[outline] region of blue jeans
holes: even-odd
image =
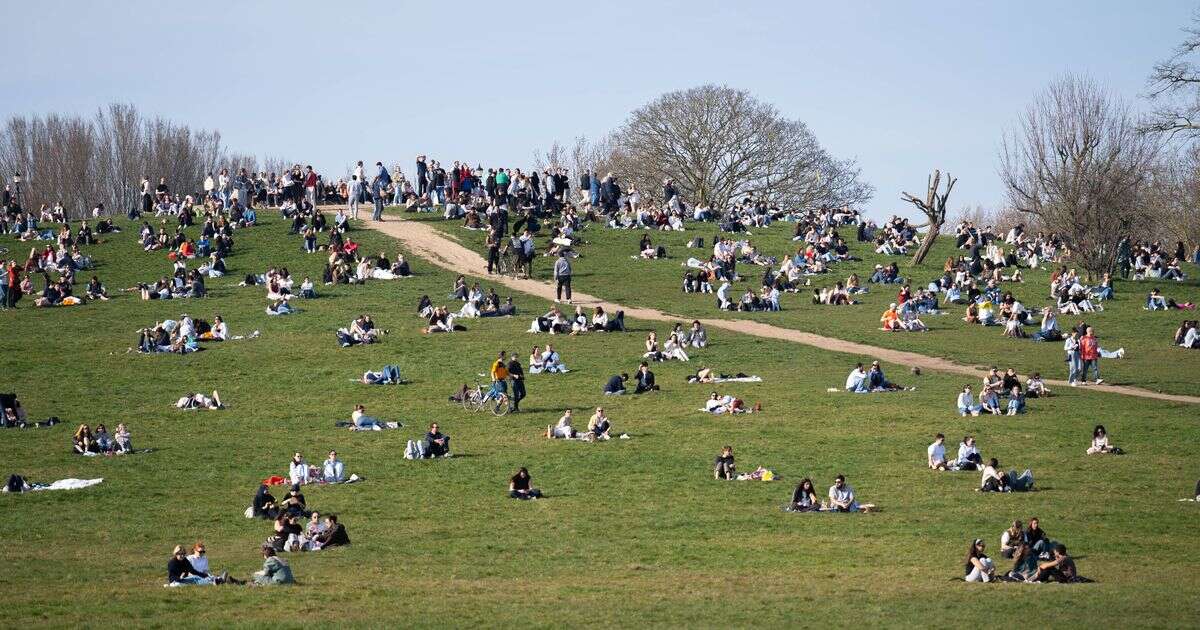
[[[1095,380],[1099,381],[1101,379],[1098,359],[1084,360],[1079,378],[1083,381],[1086,381],[1089,371],[1094,370],[1095,374]]]
[[[382,423],[373,417],[362,415],[355,422],[355,427],[375,427],[377,426],[382,428]]]
[[[1071,354],[1068,361],[1069,371],[1068,381],[1073,382],[1077,381],[1081,378],[1082,368],[1082,362],[1078,353],[1077,352]]]

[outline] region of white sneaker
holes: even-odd
[[[1104,383],[1104,380],[1102,379],[1097,379],[1095,382],[1096,385],[1099,385]]]
[[[1079,384],[1075,381],[1072,381],[1068,384],[1072,387],[1077,387],[1078,385]]]

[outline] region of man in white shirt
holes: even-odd
[[[945,438],[943,434],[939,433],[935,436],[935,441],[927,448],[927,463],[930,469],[937,470],[947,470],[946,453],[944,442]]]
[[[357,171],[362,169],[360,161],[360,166],[356,169],[356,174],[352,175],[352,179],[348,187],[348,208],[353,219],[357,220],[362,192],[362,180]]]
[[[834,511],[845,512],[854,512],[858,511],[858,505],[855,500],[854,491],[845,481],[844,475],[839,474],[835,479],[834,485],[829,488],[828,494],[830,503],[829,508]]]
[[[848,375],[845,385],[846,391],[858,393],[866,393],[868,390],[866,384],[866,380],[867,374],[861,362],[856,364],[856,368]]]

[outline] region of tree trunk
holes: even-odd
[[[929,227],[929,231],[919,247],[910,264],[917,265],[922,263],[932,247],[936,239],[940,232],[940,226],[931,221]]]

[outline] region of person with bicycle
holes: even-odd
[[[498,357],[493,363],[490,369],[492,384],[491,388],[485,398],[485,400],[492,399],[499,400],[500,397],[507,394],[507,381],[509,374],[506,362],[506,352],[502,350],[498,353]]]

